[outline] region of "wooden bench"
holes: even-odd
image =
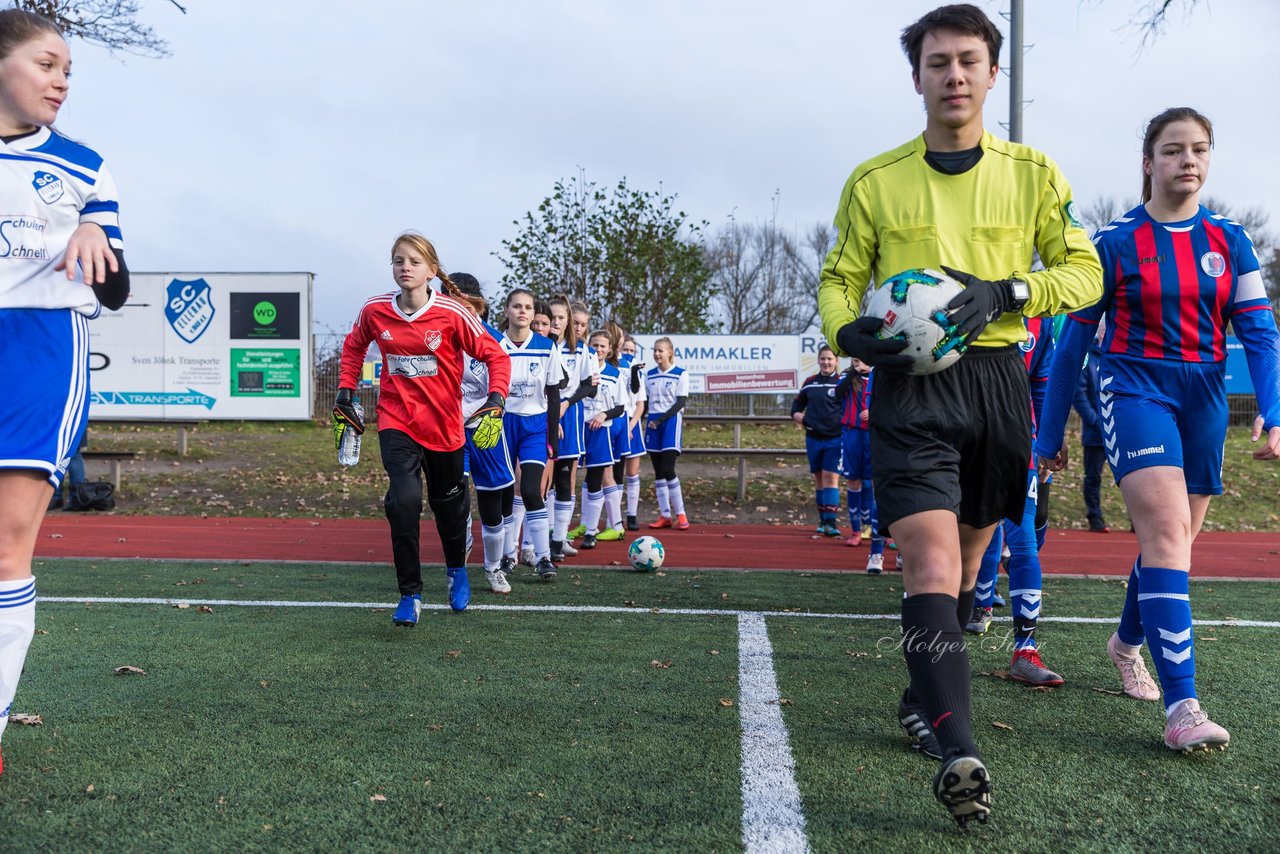
[[[86,450],[81,453],[86,462],[92,460],[106,460],[110,466],[110,479],[114,489],[118,492],[121,486],[121,462],[134,460],[138,453],[130,451],[96,451]]]
[[[802,448],[749,448],[732,447],[728,448],[682,448],[681,457],[688,455],[695,456],[737,458],[737,501],[744,501],[746,496],[746,463],[748,458],[768,457],[775,459],[794,457],[807,457],[807,451]]]
[[[152,420],[124,420],[106,419],[102,420],[94,419],[89,422],[90,428],[97,425],[110,426],[158,426],[175,427],[177,431],[177,450],[182,457],[188,453],[188,437],[187,430],[196,428],[200,422],[194,421]]]

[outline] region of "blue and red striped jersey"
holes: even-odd
[[[1108,323],[1102,344],[1103,352],[1147,358],[1193,362],[1219,362],[1226,359],[1226,325],[1232,315],[1243,311],[1270,310],[1252,242],[1243,226],[1202,206],[1192,218],[1181,222],[1165,223],[1155,222],[1141,205],[1100,229],[1094,240],[1104,270],[1104,294],[1096,305],[1070,315],[1074,319],[1093,324],[1105,314]]]

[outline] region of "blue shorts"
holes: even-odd
[[[859,428],[850,428],[846,427],[843,431],[841,436],[842,448],[842,468],[840,473],[847,479],[856,480],[873,480],[871,464],[870,443],[870,432]]]
[[[617,460],[614,451],[613,431],[610,426],[603,426],[598,429],[592,429],[588,426],[586,430],[586,439],[585,466],[590,467],[613,465]]]
[[[818,473],[819,471],[840,472],[842,468],[841,458],[842,450],[841,436],[834,436],[826,438],[816,438],[806,435],[806,448],[811,473]]]
[[[612,450],[615,460],[621,460],[630,454],[630,439],[627,420],[624,416],[613,420],[610,426]]]
[[[0,363],[12,385],[6,394],[9,416],[0,419],[0,468],[37,470],[47,475],[49,483],[58,489],[73,455],[83,439],[88,417],[89,334],[87,317],[68,309],[50,309],[0,308]]]
[[[473,487],[481,491],[494,491],[513,485],[515,481],[512,464],[508,452],[505,430],[493,448],[482,450],[474,447],[474,430],[467,430],[464,448],[464,473],[471,478]]]
[[[545,412],[532,415],[515,415],[507,412],[503,418],[503,426],[509,457],[513,465],[535,464],[545,467],[548,460],[547,451],[547,415]]]
[[[560,421],[562,432],[558,448],[559,458],[570,459],[581,455],[584,449],[584,422],[585,416],[583,404],[579,401],[568,408]]]
[[[652,413],[645,419],[646,429],[643,443],[649,452],[659,452],[672,450],[680,451],[682,447],[682,434],[683,414],[682,410],[660,425],[656,429],[647,427],[648,422],[656,417],[660,417],[663,413]]]
[[[1225,388],[1225,363],[1201,363],[1148,359],[1104,353],[1099,378],[1099,395],[1105,451],[1117,484],[1130,472],[1153,466],[1175,466],[1183,469],[1188,494],[1222,495],[1221,473],[1228,412]]]
[[[639,457],[644,456],[647,452],[644,439],[644,430],[641,422],[637,422],[635,426],[630,430],[629,441],[629,448],[628,453],[624,456],[631,457]]]

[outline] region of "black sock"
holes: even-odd
[[[925,710],[946,759],[962,754],[979,755],[973,741],[970,712],[971,674],[967,648],[957,616],[957,598],[943,594],[929,593],[906,597],[902,606],[903,650],[910,674],[913,693]]]
[[[967,590],[961,590],[957,602],[957,618],[961,627],[965,626],[971,619],[976,599],[976,581],[975,586]]]

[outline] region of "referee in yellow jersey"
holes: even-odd
[[[966,4],[937,8],[903,31],[900,41],[910,62],[915,91],[923,96],[927,117],[924,134],[857,167],[844,187],[835,218],[838,237],[822,268],[818,299],[827,342],[879,369],[870,411],[872,467],[876,475],[880,526],[895,538],[904,560],[903,647],[911,681],[899,704],[899,720],[922,751],[943,761],[932,790],[960,824],[987,820],[991,807],[991,779],[974,743],[970,715],[970,664],[961,629],[971,611],[980,559],[999,520],[1021,517],[1031,445],[1030,403],[1026,370],[1017,345],[1026,336],[1023,318],[1075,310],[1096,302],[1102,294],[1102,272],[1093,246],[1076,218],[1070,187],[1054,162],[1036,149],[995,138],[983,128],[983,105],[997,78],[1001,33],[979,8]],[[883,319],[858,316],[867,287],[911,268],[945,268],[967,288],[948,305],[968,348],[949,369],[925,376],[909,376],[902,342],[876,338]],[[1030,271],[1037,252],[1045,269]]]

